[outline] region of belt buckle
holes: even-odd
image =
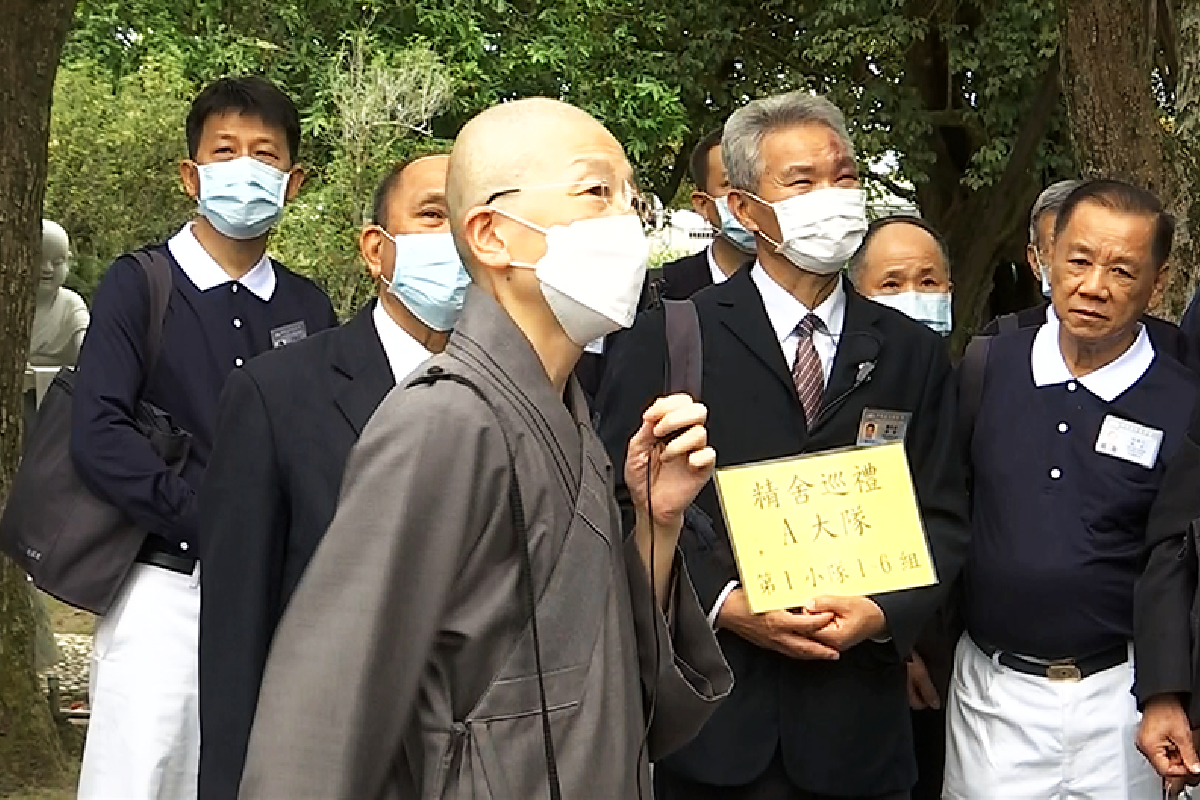
[[[1046,674],[1048,679],[1053,682],[1077,682],[1082,680],[1082,674],[1078,666],[1075,664],[1073,659],[1066,659],[1050,663],[1046,669]]]

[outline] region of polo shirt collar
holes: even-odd
[[[168,249],[190,281],[202,292],[234,282],[231,278],[203,247],[195,236],[193,229],[194,222],[189,222],[174,236],[168,241]],[[265,254],[237,283],[265,302],[270,300],[276,287],[276,275],[270,258]]]
[[[1134,342],[1124,353],[1105,366],[1080,378],[1076,378],[1070,372],[1062,355],[1059,340],[1060,324],[1056,317],[1052,317],[1037,331],[1031,352],[1031,365],[1035,386],[1042,387],[1076,381],[1105,402],[1111,403],[1139,380],[1150,367],[1155,357],[1155,352],[1144,325],[1140,325],[1139,333]]]

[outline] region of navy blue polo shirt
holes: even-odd
[[[188,460],[180,475],[173,474],[132,425],[145,367],[145,335],[149,313],[149,288],[143,269],[129,256],[118,258],[103,277],[93,299],[90,323],[78,361],[73,408],[71,454],[80,476],[93,491],[114,504],[151,535],[150,544],[168,552],[197,556],[196,497],[213,444],[219,396],[228,373],[258,354],[337,324],[329,298],[312,282],[265,258],[239,281],[232,281],[196,241],[189,223],[166,245],[155,246],[171,262],[173,286],[164,323],[162,346],[156,367],[146,382],[144,399],[170,414],[175,424],[193,435]]]
[[[971,443],[973,478],[972,539],[966,569],[968,631],[978,640],[1003,650],[1048,659],[1086,656],[1132,641],[1134,584],[1140,572],[1146,521],[1166,469],[1185,437],[1198,389],[1196,376],[1172,358],[1155,352],[1144,329],[1128,352],[1106,367],[1078,380],[1069,375],[1058,344],[1059,324],[1053,319],[1043,326],[995,336],[990,347],[983,394]],[[1151,467],[1096,450],[1112,448],[1109,432],[1126,421],[1163,434]]]

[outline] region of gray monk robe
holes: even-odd
[[[453,798],[532,800],[550,795],[531,632],[523,611],[520,554],[509,501],[510,466],[501,424],[513,444],[529,535],[546,692],[564,800],[638,798],[638,771],[644,799],[650,796],[647,754],[641,747],[651,695],[657,695],[647,753],[657,759],[692,738],[733,682],[680,559],[669,624],[651,603],[649,577],[632,539],[621,532],[610,464],[588,421],[587,404],[573,378],[568,390],[570,409],[553,389],[533,348],[493,298],[472,286],[462,318],[446,349],[416,374],[438,367],[473,381],[496,407],[495,413],[470,388],[448,381],[393,390],[375,413],[349,459],[337,514],[284,616],[269,657],[240,793],[242,800]]]

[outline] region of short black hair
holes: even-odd
[[[849,264],[849,272],[852,282],[856,280],[858,274],[865,263],[867,251],[872,240],[879,231],[893,224],[908,224],[919,228],[929,234],[937,244],[948,273],[950,272],[951,264],[948,247],[943,236],[931,224],[921,217],[907,214],[897,214],[876,219],[871,222],[859,247],[851,257]]]
[[[1113,211],[1152,217],[1154,221],[1154,231],[1151,249],[1152,262],[1157,269],[1161,269],[1166,263],[1171,253],[1176,223],[1174,216],[1166,211],[1160,200],[1151,192],[1123,181],[1112,179],[1095,179],[1084,182],[1070,193],[1064,202],[1056,220],[1054,231],[1056,241],[1066,228],[1078,207],[1085,202],[1091,202]]]
[[[194,99],[186,120],[186,135],[190,159],[196,158],[204,126],[210,117],[232,112],[255,116],[271,127],[285,131],[291,163],[295,164],[298,157],[301,131],[299,113],[291,98],[268,80],[255,76],[222,78],[209,85]]]
[[[708,157],[711,150],[721,145],[723,132],[723,128],[717,128],[705,135],[696,145],[693,149],[690,157],[689,166],[690,175],[694,184],[699,191],[707,193],[708,188],[709,170]]]
[[[371,218],[372,223],[387,229],[389,209],[388,204],[391,193],[400,181],[403,172],[415,162],[431,156],[448,155],[445,151],[432,150],[434,151],[424,152],[394,163],[388,168],[380,179],[373,194]]]

